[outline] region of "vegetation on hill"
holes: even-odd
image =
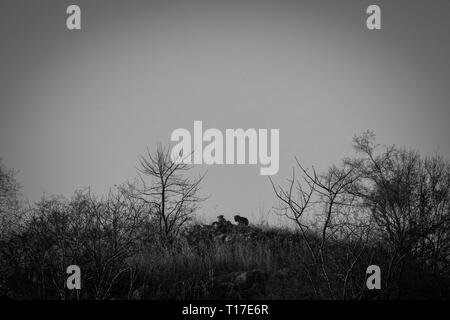
[[[275,196],[279,201],[278,213],[293,223],[294,228],[278,229],[260,225],[237,225],[220,218],[218,222],[210,225],[194,223],[193,218],[203,199],[197,195],[203,177],[189,178],[189,166],[172,163],[163,147],[141,159],[140,179],[114,188],[105,197],[97,197],[88,189],[75,192],[72,198],[47,197],[27,208],[19,202],[19,188],[13,173],[1,166],[0,178],[0,297],[16,299],[419,299],[450,299],[450,162],[437,155],[423,157],[416,152],[392,146],[384,147],[375,145],[373,135],[369,132],[354,138],[356,155],[331,168],[324,175],[303,167],[298,160],[287,185],[278,185],[271,180]],[[67,290],[66,285],[66,267],[73,264],[79,265],[82,273],[82,290]],[[381,269],[382,290],[366,290],[366,270],[369,265],[378,265]]]

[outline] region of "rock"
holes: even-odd
[[[223,233],[224,234],[219,234],[214,237],[214,240],[217,242],[224,242],[226,239],[227,235]]]
[[[284,278],[288,277],[291,271],[289,268],[281,268],[276,271],[274,275],[275,277]]]
[[[236,277],[235,280],[236,285],[243,289],[247,289],[255,285],[263,285],[267,279],[267,274],[259,270],[255,269],[253,270],[247,271],[239,273]]]
[[[268,279],[267,274],[257,269],[247,271],[240,271],[223,274],[216,278],[214,284],[214,299],[251,299],[260,296],[265,290],[265,284]]]
[[[143,298],[144,288],[145,287],[138,287],[140,288],[135,289],[132,294],[131,296],[131,300],[141,300]]]

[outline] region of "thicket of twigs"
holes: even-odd
[[[347,299],[450,298],[450,162],[437,155],[423,157],[416,152],[395,147],[376,146],[371,132],[354,138],[356,154],[324,173],[318,173],[312,168],[306,168],[298,161],[285,185],[269,180],[280,205],[275,212],[293,223],[294,228],[283,230],[254,226],[229,230],[225,242],[212,227],[195,225],[192,220],[203,199],[197,195],[203,177],[193,178],[188,175],[190,167],[170,161],[169,151],[159,147],[156,153],[142,157],[139,180],[113,188],[107,196],[98,197],[88,190],[77,191],[71,199],[48,197],[33,205],[23,205],[19,200],[19,187],[12,173],[1,166],[0,177],[0,297],[17,299],[165,299],[256,298],[279,299]],[[373,264],[381,267],[382,290],[367,291],[366,286],[366,268]],[[66,267],[73,264],[80,266],[82,273],[82,290],[66,289]]]

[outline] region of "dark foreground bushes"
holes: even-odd
[[[256,227],[234,227],[224,233],[214,230],[211,226],[191,225],[186,228],[176,243],[164,246],[154,234],[151,221],[145,220],[135,206],[133,211],[127,201],[116,196],[115,200],[121,199],[121,206],[95,199],[88,193],[79,193],[71,200],[55,199],[43,201],[33,211],[32,217],[14,234],[1,240],[1,282],[0,293],[4,298],[21,299],[242,299],[331,299],[327,281],[323,278],[323,270],[319,269],[301,234],[294,231],[270,229],[263,230]],[[366,247],[346,279],[347,264],[351,259],[347,256],[349,243],[341,243],[328,248],[326,254],[326,266],[333,295],[337,299],[410,298],[449,298],[449,279],[444,270],[431,270],[428,266],[412,263],[405,265],[398,286],[389,290],[383,289],[375,293],[365,290],[366,269],[369,264],[377,264],[385,271],[389,265],[389,255],[381,245]],[[66,267],[72,264],[80,265],[82,273],[82,289],[72,291],[65,289]],[[308,235],[310,246],[320,247],[320,235],[312,233]]]
[[[319,175],[314,168],[306,169],[299,162],[284,187],[270,180],[279,203],[278,213],[292,223],[293,228],[284,230],[233,225],[225,221],[210,226],[191,223],[202,199],[197,195],[203,176],[193,179],[185,175],[191,167],[171,162],[168,150],[159,147],[155,155],[141,159],[141,177],[138,184],[129,184],[116,188],[103,198],[98,198],[89,191],[78,192],[70,199],[55,197],[46,198],[26,209],[18,199],[18,187],[12,173],[0,168],[0,297],[17,299],[450,299],[450,163],[438,155],[423,157],[416,152],[395,147],[378,147],[370,132],[353,139],[357,155]],[[77,264],[81,269],[82,290],[67,290],[66,285],[66,267]],[[378,265],[381,271],[381,290],[367,290],[367,266]]]

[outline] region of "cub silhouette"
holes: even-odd
[[[221,231],[225,231],[231,227],[232,227],[232,223],[229,221],[225,219],[223,215],[221,215],[216,218],[219,220],[213,223],[213,227],[217,230]]]

